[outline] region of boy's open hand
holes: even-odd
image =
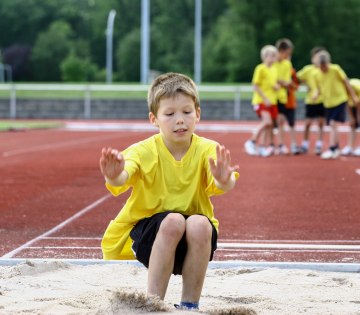
[[[101,152],[101,156],[99,162],[101,171],[104,176],[111,180],[115,179],[121,174],[124,169],[125,163],[123,156],[118,150],[110,148],[103,148]]]
[[[223,146],[217,145],[216,149],[217,157],[216,163],[213,158],[209,158],[209,162],[211,171],[216,181],[223,187],[227,187],[230,181],[232,173],[236,170],[238,169],[238,165],[232,166],[231,167],[231,162],[230,151],[225,148],[225,146]]]

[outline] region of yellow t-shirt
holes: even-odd
[[[285,59],[280,61],[279,61],[274,64],[277,70],[277,80],[279,80],[289,82],[291,81],[292,65],[292,64],[289,60]],[[277,98],[279,102],[283,104],[287,104],[288,98],[288,93],[287,88],[283,87],[281,87],[277,92]]]
[[[315,66],[311,64],[306,66],[299,71],[297,72],[297,76],[299,79],[301,81],[306,85],[308,89],[307,94],[305,100],[305,104],[310,105],[323,103],[323,100],[321,93],[318,98],[314,101],[312,100],[312,96],[316,93],[317,89],[316,76],[320,70]]]
[[[110,260],[123,259],[135,259],[134,255],[131,249],[132,241],[129,235],[136,223],[155,214],[169,210],[178,212],[186,215],[199,214],[207,216],[218,230],[218,221],[214,216],[213,206],[210,200],[211,196],[225,193],[216,186],[210,168],[208,157],[216,158],[216,142],[198,136],[194,134],[188,151],[180,161],[176,161],[165,145],[161,135],[157,134],[126,149],[123,153],[125,160],[125,169],[129,175],[127,183],[119,187],[112,186],[106,183],[107,188],[115,197],[133,187],[129,198],[115,219],[111,221],[104,234],[101,245],[104,259]],[[235,172],[236,179],[240,175]]]
[[[323,95],[324,107],[329,108],[336,107],[341,104],[348,101],[348,94],[345,86],[344,81],[347,77],[344,71],[339,65],[335,64],[329,64],[327,72],[319,71],[316,77],[317,82],[320,88],[321,95]]]
[[[356,95],[360,98],[360,79],[350,79],[350,84],[352,87]],[[354,107],[355,107],[355,105],[352,100],[350,96],[348,101],[349,105],[349,106]]]
[[[277,96],[274,87],[277,83],[277,76],[276,69],[273,64],[273,66],[269,67],[262,63],[256,66],[253,76],[252,83],[258,85],[259,87],[273,105],[277,105]],[[264,101],[260,94],[255,91],[253,95],[252,103],[255,106],[265,102]]]

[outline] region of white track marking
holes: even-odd
[[[54,149],[64,147],[76,145],[86,144],[90,142],[95,142],[101,140],[122,137],[120,136],[122,135],[118,134],[116,135],[112,135],[100,136],[83,139],[79,139],[68,141],[56,143],[52,143],[44,144],[28,148],[21,149],[4,152],[2,155],[5,158],[12,156],[17,155],[28,153]]]
[[[95,122],[67,122],[65,125],[65,130],[74,131],[116,131],[139,132],[139,131],[146,132],[153,132],[157,130],[157,129],[147,122],[137,122],[131,123],[127,122],[111,123],[107,122],[103,123]],[[253,123],[254,124],[230,123],[223,123],[216,122],[212,123],[201,123],[196,126],[196,131],[215,132],[243,132],[247,133],[252,132],[257,128],[257,124]],[[349,127],[345,125],[339,126],[338,131],[342,133],[349,132]],[[296,132],[304,132],[304,125],[299,123],[296,127]],[[312,132],[316,132],[318,130],[316,126],[312,126],[311,129]],[[329,131],[329,127],[327,125],[324,129],[325,131]]]
[[[360,245],[337,245],[315,244],[281,244],[249,243],[218,243],[218,248],[220,249],[224,248],[229,249],[229,248],[238,249],[275,249],[273,250],[286,249],[317,250],[360,250]]]
[[[280,249],[276,250],[262,249],[232,249],[218,248],[217,251],[235,253],[233,252],[240,253],[271,253],[273,254],[281,252],[282,253],[349,253],[353,254],[355,253],[360,254],[360,252],[359,252],[352,250],[336,250],[314,249]],[[239,254],[232,254],[234,255],[229,254],[232,256],[236,256]]]
[[[78,249],[85,250],[99,250],[102,248],[99,246],[95,247],[81,246],[30,246],[26,248],[26,250],[31,249],[39,249],[43,250],[54,249],[60,250],[58,249],[76,250],[80,250]]]
[[[33,239],[25,243],[17,248],[6,254],[1,257],[4,258],[11,258],[18,253],[23,250],[30,246],[41,239],[50,235],[58,231],[68,224],[85,214],[93,209],[106,200],[112,195],[108,194],[107,194],[81,210],[61,223],[57,225],[51,229],[47,231]]]
[[[357,175],[360,175],[360,169],[356,169],[355,172]]]
[[[41,239],[48,240],[100,240],[103,238],[99,237],[44,237]]]
[[[219,239],[218,243],[255,243],[260,244],[258,243],[263,243],[280,244],[278,243],[285,244],[305,244],[309,243],[311,244],[322,243],[337,244],[335,243],[351,244],[353,243],[360,244],[360,239],[358,240],[249,240],[229,239]]]

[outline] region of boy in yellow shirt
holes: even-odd
[[[319,52],[326,49],[322,47],[314,47],[311,51],[311,58],[312,64],[304,67],[299,71],[297,72],[297,76],[300,81],[306,85],[307,89],[307,94],[305,99],[306,117],[305,121],[304,138],[301,148],[301,153],[307,153],[309,149],[310,128],[313,121],[316,120],[318,127],[318,138],[315,145],[315,154],[320,155],[322,151],[323,143],[323,128],[325,120],[325,111],[323,103],[322,96],[320,95],[315,99],[313,101],[313,96],[317,90],[316,76],[320,70],[315,64],[315,55]]]
[[[320,51],[316,56],[316,63],[320,70],[316,77],[318,86],[318,90],[313,97],[313,101],[321,94],[323,97],[323,101],[325,109],[327,125],[330,125],[330,134],[329,149],[321,154],[321,158],[326,159],[334,159],[339,157],[340,153],[339,147],[338,124],[345,122],[346,110],[347,102],[350,94],[354,104],[358,105],[359,100],[353,90],[345,73],[339,65],[333,64],[331,62],[331,55],[326,51]]]
[[[261,122],[252,136],[252,138],[246,141],[244,145],[245,151],[250,155],[259,155],[266,158],[274,153],[273,146],[265,147],[266,143],[272,139],[272,130],[278,115],[277,100],[276,92],[280,86],[277,83],[277,73],[274,64],[277,58],[277,48],[271,45],[268,45],[263,47],[260,54],[263,62],[255,68],[252,81],[254,89],[254,92],[252,101],[253,107],[258,116],[261,120]]]
[[[277,71],[277,81],[280,86],[279,90],[277,92],[277,102],[279,114],[277,119],[277,123],[279,140],[279,146],[278,150],[279,154],[286,155],[290,153],[284,142],[284,133],[285,135],[284,127],[286,120],[288,123],[290,131],[291,145],[290,150],[291,154],[296,155],[300,153],[299,149],[296,142],[295,119],[295,108],[287,108],[288,98],[288,90],[292,82],[292,68],[291,57],[293,49],[293,43],[288,39],[284,38],[279,40],[275,43],[278,50],[278,60],[275,64]]]
[[[350,118],[350,131],[348,137],[348,144],[342,149],[341,154],[345,156],[353,155],[356,156],[360,156],[360,145],[355,148],[356,142],[356,137],[360,126],[360,122],[359,115],[360,112],[357,107],[354,103],[351,98],[349,98],[348,105],[348,110]],[[360,79],[350,79],[349,83],[353,89],[359,99],[360,97]]]
[[[198,136],[194,132],[196,124],[200,119],[200,109],[198,93],[194,82],[183,74],[167,73],[156,78],[149,90],[148,96],[149,116],[150,122],[159,129],[159,133],[129,147],[122,152],[111,148],[103,148],[101,153],[100,168],[106,180],[106,187],[115,197],[132,187],[131,195],[115,219],[111,221],[101,242],[104,259],[130,259],[135,257],[148,268],[148,279],[147,292],[148,296],[157,296],[164,299],[171,273],[182,275],[183,283],[182,297],[179,308],[188,309],[198,309],[200,297],[208,263],[216,249],[218,230],[218,221],[214,216],[213,206],[210,200],[211,196],[221,194],[232,189],[238,176],[237,167],[231,165],[230,152],[215,142]]]

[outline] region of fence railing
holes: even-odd
[[[9,91],[9,117],[15,119],[17,115],[16,106],[17,108],[17,91],[54,91],[67,92],[74,91],[83,93],[84,111],[83,115],[85,119],[91,118],[91,110],[92,92],[146,92],[150,86],[146,85],[134,85],[112,84],[107,85],[93,84],[0,84],[0,91]],[[233,94],[233,113],[235,121],[240,119],[242,95],[244,93],[251,93],[254,88],[250,85],[226,85],[222,86],[216,85],[200,85],[198,89],[200,93],[205,92],[210,94],[213,93],[226,93]],[[299,91],[305,91],[305,87],[301,86]]]

